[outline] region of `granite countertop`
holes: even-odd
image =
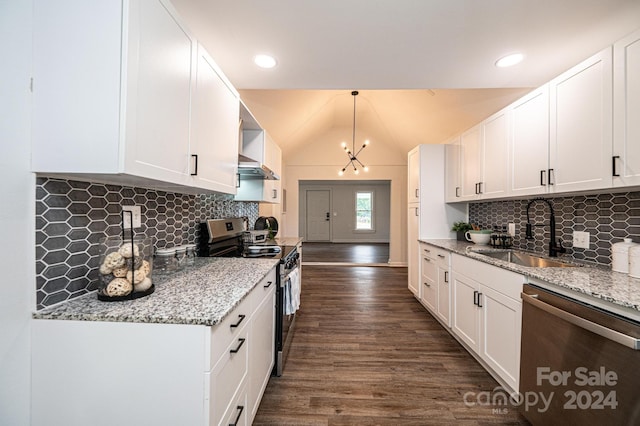
[[[614,272],[609,268],[571,261],[560,258],[558,259],[578,265],[578,267],[562,268],[538,268],[522,266],[475,253],[474,250],[481,249],[491,249],[491,246],[478,246],[471,243],[454,240],[434,239],[426,239],[421,241],[442,248],[457,254],[471,258],[522,274],[529,277],[575,292],[583,294],[609,303],[636,311],[640,311],[640,279],[633,278],[624,273]],[[547,257],[537,253],[536,256]]]
[[[275,240],[278,245],[285,246],[296,246],[300,243],[302,242],[302,238],[298,237],[276,237]]]
[[[134,300],[118,302],[103,302],[98,300],[95,292],[34,313],[32,318],[43,319],[125,322],[185,324],[213,326],[217,324],[239,304],[262,279],[278,264],[279,260],[270,258],[197,258],[194,266],[167,276],[154,276],[155,291],[149,296]]]

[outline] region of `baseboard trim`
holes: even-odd
[[[403,266],[386,263],[365,263],[343,262],[304,262],[304,261],[300,264],[303,266],[347,266],[370,267],[401,267]]]

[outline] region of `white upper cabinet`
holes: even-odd
[[[482,179],[480,180],[479,191],[482,198],[493,198],[508,196],[508,161],[509,139],[509,123],[510,115],[508,109],[504,109],[490,117],[483,122],[482,167]]]
[[[169,0],[134,0],[121,2],[81,1],[64,0],[55,2],[37,0],[34,5],[33,136],[32,170],[41,173],[80,176],[94,180],[136,185],[161,189],[178,189],[197,193],[201,189],[229,192],[229,176],[236,176],[224,168],[228,155],[224,147],[237,142],[238,107],[232,105],[231,95],[221,90],[220,83],[207,82],[207,90],[216,91],[208,94],[197,90],[196,74],[198,65],[203,65],[196,41],[181,23]],[[192,108],[194,112],[223,114],[208,118],[217,125],[216,135],[223,136],[224,141],[216,139],[215,156],[206,136],[208,130],[202,121],[193,123]],[[219,163],[210,167],[224,166],[214,173],[205,162],[206,157]],[[227,119],[235,125],[236,136],[231,135]],[[205,84],[206,72],[203,66],[200,83]],[[224,97],[208,103],[219,95]],[[198,164],[192,155],[198,155]]]
[[[561,192],[607,188],[612,186],[612,171],[611,166],[613,133],[612,128],[612,48],[607,48],[556,78],[550,82],[550,153],[549,182],[553,192]]]
[[[525,96],[511,105],[511,126],[509,171],[510,183],[509,193],[516,196],[525,195],[542,194],[547,192],[549,155],[549,96],[548,85],[544,85]]]
[[[190,151],[194,162],[197,161],[197,170],[191,170],[196,185],[220,192],[235,194],[236,190],[238,160],[239,112],[239,97],[236,91],[226,79],[213,60],[202,47],[198,45],[198,53],[196,85],[193,110],[192,146]]]
[[[407,199],[408,203],[420,202],[420,150],[418,146],[408,153],[408,190]]]
[[[461,196],[460,169],[460,137],[456,137],[445,145],[445,192],[446,202],[453,202],[460,201],[459,198]]]
[[[617,42],[614,46],[614,146],[613,154],[614,158],[613,178],[614,186],[621,186],[640,185],[640,30]]]
[[[482,191],[482,167],[481,163],[482,145],[482,126],[479,124],[468,130],[461,135],[460,143],[461,187],[459,200],[464,201],[478,199]]]

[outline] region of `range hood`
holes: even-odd
[[[267,180],[280,180],[280,177],[276,173],[260,162],[240,154],[238,157],[238,173],[241,178],[247,178]]]

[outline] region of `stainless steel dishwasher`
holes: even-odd
[[[520,380],[520,412],[534,425],[640,425],[640,323],[533,285],[525,285],[522,293],[523,307]]]

